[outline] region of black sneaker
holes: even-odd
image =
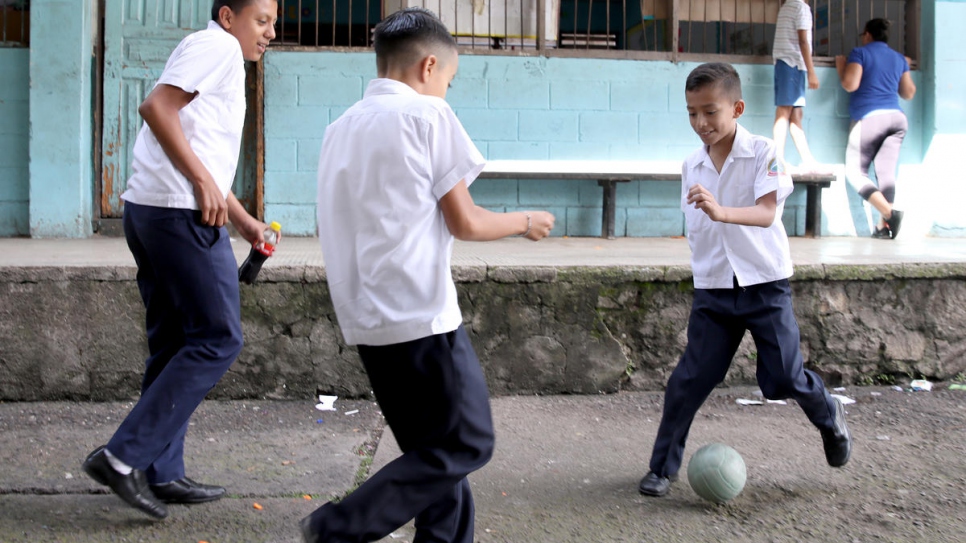
[[[903,217],[903,212],[898,210],[893,209],[890,218],[885,220],[886,224],[891,232],[892,239],[895,239],[898,235]]]
[[[872,234],[871,238],[878,239],[892,239],[892,234],[887,225],[886,227],[880,228],[876,227]]]

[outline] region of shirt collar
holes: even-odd
[[[729,157],[734,158],[753,158],[755,155],[755,148],[752,136],[748,130],[743,127],[740,123],[736,123],[736,130],[735,137]],[[694,169],[704,164],[714,167],[708,152],[708,148],[706,145],[702,147],[702,152],[697,159],[690,164],[690,169]]]
[[[395,94],[410,94],[414,95],[418,94],[413,88],[406,84],[396,80],[385,78],[376,78],[369,82],[364,95],[366,97],[378,95]]]
[[[212,30],[216,29],[220,30],[225,31],[223,27],[217,22],[213,20],[210,20],[207,25],[207,30]]]

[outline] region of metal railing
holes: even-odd
[[[783,0],[280,0],[278,44],[299,47],[371,47],[372,29],[384,16],[405,7],[420,6],[436,12],[453,33],[463,50],[480,52],[513,51],[565,56],[688,59],[713,55],[751,57],[761,62],[770,61],[776,18]],[[915,59],[918,55],[920,0],[812,0],[814,56],[828,59],[860,45],[859,37],[866,21],[875,17],[887,18],[893,23],[889,46]]]
[[[29,0],[0,0],[0,46],[13,47],[25,47],[29,45],[29,32],[30,28],[29,15]]]

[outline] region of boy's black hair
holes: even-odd
[[[221,8],[226,6],[236,13],[240,12],[243,8],[250,4],[254,0],[214,0],[211,10],[211,19],[216,22],[220,19],[218,14]]]
[[[715,62],[702,64],[695,68],[688,76],[686,82],[686,92],[693,92],[708,86],[717,86],[736,102],[742,98],[740,77],[731,64]]]
[[[868,21],[865,26],[864,30],[871,36],[874,41],[883,42],[888,42],[889,35],[888,34],[888,30],[892,24],[889,20],[882,18],[876,18]]]
[[[419,7],[412,7],[395,12],[376,25],[374,32],[373,44],[376,55],[377,68],[380,73],[384,73],[390,62],[408,65],[419,60],[426,53],[440,47],[456,50],[457,44],[450,32],[439,18],[430,10]]]

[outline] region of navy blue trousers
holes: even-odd
[[[137,282],[146,311],[146,327],[149,350],[140,398],[107,445],[107,450],[130,466],[145,471],[149,482],[153,484],[169,482],[184,477],[183,446],[190,416],[235,360],[242,347],[239,288],[236,263],[226,229],[200,225],[199,211],[143,206],[125,202],[123,222],[126,240],[137,264]]]
[[[480,364],[462,325],[457,330],[404,343],[384,346],[359,346],[359,352],[378,403],[403,453],[372,476],[349,496],[337,503],[330,502],[312,512],[310,523],[325,543],[359,543],[379,540],[415,518],[416,534],[412,543],[474,543],[474,504],[467,475],[485,465],[493,455],[494,433],[487,388]]]
[[[833,425],[834,406],[821,378],[813,372],[804,368],[800,347],[800,335],[793,311],[790,285],[786,279],[742,288],[737,286],[731,289],[696,289],[687,331],[688,342],[684,353],[669,380],[665,395],[663,413],[650,461],[650,470],[658,475],[668,477],[676,474],[681,467],[686,441],[694,416],[712,391],[724,378],[746,330],[750,331],[757,347],[757,380],[765,399],[794,399],[817,429],[830,429]]]

